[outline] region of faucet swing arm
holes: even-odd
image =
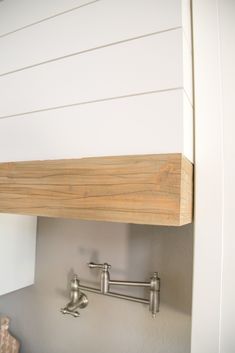
[[[100,289],[84,286],[79,284],[79,288],[85,291],[89,291],[98,294],[102,294],[108,296],[117,298],[148,305],[153,317],[159,312],[160,298],[160,279],[157,272],[154,272],[153,276],[151,277],[149,282],[130,281],[126,281],[112,280],[110,278],[109,270],[112,266],[106,263],[102,264],[96,264],[91,262],[87,265],[92,269],[96,268],[101,270],[100,283]],[[138,297],[121,294],[115,292],[111,292],[110,289],[111,286],[125,286],[140,287],[149,288],[149,299],[142,298],[138,298]]]
[[[150,304],[150,300],[127,295],[117,293],[113,292],[102,293],[99,289],[87,286],[81,285],[79,285],[79,288],[82,290],[90,292],[97,294],[113,297],[120,299],[122,299],[131,301],[143,304],[147,304],[148,305]]]

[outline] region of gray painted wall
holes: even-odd
[[[36,277],[35,285],[4,296],[0,297],[0,315],[5,314],[12,318],[12,331],[22,342],[21,353],[111,353],[190,353],[190,347],[192,266],[193,252],[193,225],[178,228],[134,225],[39,218],[38,227]],[[86,265],[90,260],[102,262],[106,261],[112,264],[111,276],[118,279],[139,280],[147,280],[153,271],[159,270],[161,279],[161,303],[160,312],[155,320],[152,319],[147,307],[143,305],[97,295],[89,293],[89,306],[81,312],[81,317],[76,319],[60,314],[59,309],[67,303],[69,298],[68,284],[72,273],[76,272],[84,282],[94,285],[98,282],[98,272],[89,270]],[[135,290],[135,294],[144,294]]]

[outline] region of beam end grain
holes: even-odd
[[[193,171],[193,166],[191,162],[185,157],[182,154],[181,159],[181,176],[180,209],[180,224],[178,225],[182,225],[187,224],[192,222],[193,212],[193,182],[194,178]]]

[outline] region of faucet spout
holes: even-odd
[[[61,309],[61,313],[65,314],[69,314],[75,317],[79,317],[80,315],[80,313],[76,310],[79,308],[83,309],[84,308],[88,305],[88,299],[86,295],[80,291],[79,286],[79,281],[77,276],[75,274],[73,278],[71,281],[71,292],[70,297],[71,295],[71,300],[65,307]]]

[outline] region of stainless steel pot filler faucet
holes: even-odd
[[[159,311],[160,297],[160,279],[157,272],[154,272],[152,276],[148,282],[123,281],[115,280],[111,280],[109,270],[112,267],[108,263],[98,264],[91,262],[87,265],[92,269],[101,269],[100,284],[100,289],[90,287],[81,285],[79,279],[77,275],[74,275],[71,281],[71,301],[64,308],[60,309],[63,314],[69,314],[75,317],[81,316],[77,310],[78,308],[83,309],[88,305],[88,297],[81,291],[86,291],[98,294],[101,294],[112,297],[126,300],[147,305],[154,319]],[[121,294],[115,292],[111,292],[110,289],[111,286],[125,286],[140,287],[149,288],[149,299],[142,298]]]

